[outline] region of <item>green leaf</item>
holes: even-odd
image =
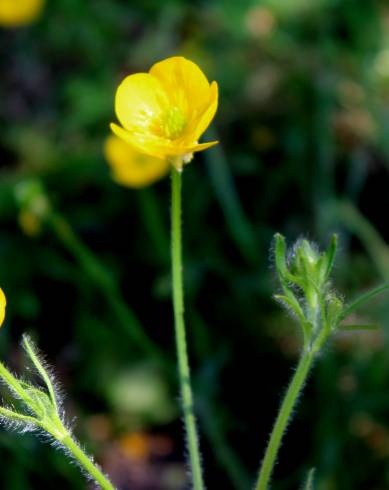
[[[352,302],[352,303],[345,307],[339,318],[340,321],[344,319],[352,313],[356,309],[377,295],[386,290],[389,289],[389,282],[387,282],[363,294],[358,298]]]
[[[337,248],[338,239],[336,234],[333,234],[328,248],[325,254],[326,262],[326,268],[324,273],[324,277],[326,281],[329,277],[333,267],[336,254]]]
[[[9,421],[19,422],[23,422],[27,424],[30,424],[37,425],[37,420],[34,418],[28,415],[22,414],[8,408],[0,406],[0,416]]]
[[[275,241],[275,260],[276,268],[280,278],[285,278],[288,273],[286,262],[286,245],[285,238],[281,234],[277,233],[274,237]]]
[[[301,280],[289,271],[286,260],[286,242],[284,237],[280,234],[276,233],[274,237],[275,241],[275,262],[278,275],[281,283],[285,288],[287,282],[291,282],[301,286]]]
[[[306,321],[302,310],[297,300],[292,293],[292,294],[288,296],[284,295],[273,295],[274,299],[284,304],[292,310],[300,321],[304,323]]]

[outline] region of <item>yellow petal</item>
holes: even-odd
[[[136,148],[139,152],[163,159],[171,159],[171,157],[181,157],[212,146],[214,142],[199,145],[197,142],[212,120],[216,112],[218,104],[218,88],[215,81],[210,85],[206,77],[196,64],[182,57],[173,57],[155,64],[150,70],[149,74],[141,73],[129,76],[121,84],[116,95],[116,112],[123,127],[112,124],[111,129],[119,137]]]
[[[202,71],[196,64],[183,57],[172,57],[152,65],[149,73],[159,80],[169,98],[171,104],[180,108],[186,112],[190,113],[195,112],[202,112],[209,100],[210,92],[210,84]]]
[[[114,180],[120,184],[128,187],[139,188],[144,187],[153,183],[169,173],[170,165],[168,161],[140,153],[127,143],[117,136],[111,135],[106,140],[104,146],[104,153],[112,171],[112,176]]]
[[[190,129],[188,126],[185,136],[185,141],[196,142],[200,139],[201,136],[206,130],[212,121],[216,113],[218,106],[218,86],[216,82],[212,82],[211,87],[211,94],[209,104],[203,113],[196,119],[192,122]]]
[[[167,151],[169,152],[167,158],[172,157],[182,157],[186,160],[192,153],[201,151],[214,146],[220,142],[216,141],[211,141],[213,142],[199,143],[195,143],[191,145],[187,145],[179,146],[172,144],[170,148],[169,147]],[[191,161],[191,157],[188,161]]]
[[[214,141],[210,142],[204,143],[194,145],[194,146],[187,149],[188,150],[187,152],[188,154],[201,151],[214,146],[220,142],[218,141]]]
[[[110,126],[114,134],[142,153],[162,159],[169,159],[170,157],[183,156],[195,152],[201,151],[217,144],[218,144],[218,141],[200,144],[193,142],[189,144],[184,143],[180,145],[173,141],[172,142],[161,140],[161,143],[154,141],[151,137],[149,141],[145,137],[141,140],[137,138],[134,134],[113,123]]]
[[[168,103],[167,97],[159,81],[148,73],[138,73],[125,78],[118,88],[115,100],[115,108],[117,116],[122,125],[127,129],[140,132],[147,132],[152,130],[153,124],[161,118],[161,114]]]
[[[145,154],[159,158],[165,158],[169,153],[168,149],[171,144],[171,142],[147,132],[141,133],[125,129],[112,122],[110,126],[113,133],[120,138],[132,146],[138,151]]]
[[[37,18],[41,11],[44,3],[44,0],[0,0],[0,25],[7,27],[16,27],[31,23]]]
[[[2,289],[0,287],[0,326],[3,324],[5,316],[6,305],[7,303],[5,295]]]

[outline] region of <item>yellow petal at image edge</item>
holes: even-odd
[[[3,324],[5,316],[5,311],[7,302],[6,299],[5,295],[2,289],[0,287],[0,326]]]

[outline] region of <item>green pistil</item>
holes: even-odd
[[[162,120],[162,130],[165,136],[169,139],[173,140],[179,137],[182,133],[185,128],[187,121],[186,117],[182,110],[178,107],[170,107],[165,113]]]

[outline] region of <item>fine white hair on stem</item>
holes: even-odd
[[[104,488],[114,489],[111,483],[91,457],[86,454],[78,443],[73,437],[70,425],[65,422],[65,413],[63,407],[63,400],[54,377],[53,372],[28,336],[24,336],[22,343],[24,349],[32,364],[37,375],[44,384],[35,383],[13,375],[9,369],[0,362],[0,378],[10,391],[14,401],[17,401],[16,407],[0,405],[0,423],[7,428],[21,433],[30,432],[35,432],[38,438],[44,442],[49,443],[54,447],[63,451],[72,461],[78,465],[87,479],[94,480]]]
[[[35,371],[38,376],[44,383],[49,393],[51,399],[58,409],[63,406],[63,396],[62,391],[55,377],[54,370],[34,343],[28,335],[24,333],[22,340],[22,346],[33,365]]]

